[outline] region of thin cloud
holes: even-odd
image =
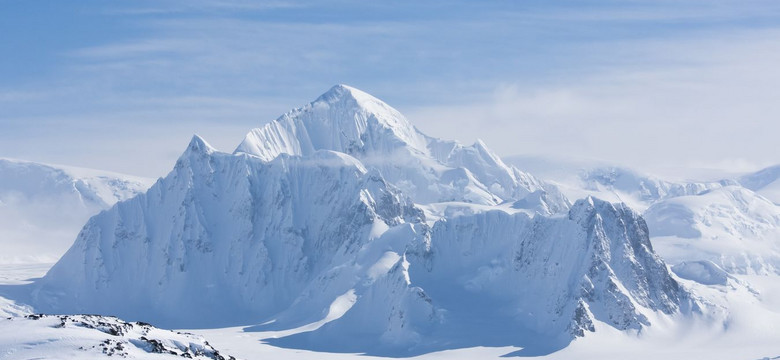
[[[460,106],[421,107],[407,112],[425,130],[468,141],[480,137],[504,155],[528,153],[563,156],[577,154],[625,163],[635,162],[647,167],[684,166],[733,166],[738,163],[743,170],[750,164],[759,167],[780,162],[776,149],[776,134],[780,132],[780,123],[774,120],[780,115],[780,105],[773,99],[780,74],[775,65],[780,58],[780,43],[777,30],[759,30],[718,36],[719,40],[681,39],[675,42],[647,42],[621,45],[634,47],[637,53],[667,54],[634,66],[626,65],[543,88],[528,88],[517,82],[498,87],[491,99]]]
[[[210,141],[229,151],[251,127],[259,126],[291,108],[302,105],[336,83],[348,83],[376,95],[402,111],[429,134],[469,142],[480,136],[499,153],[570,153],[619,161],[634,156],[645,163],[719,163],[725,157],[770,161],[767,134],[777,130],[773,119],[780,111],[770,98],[779,80],[774,64],[780,61],[779,27],[770,20],[780,6],[753,1],[736,5],[722,2],[595,2],[564,7],[531,2],[521,7],[504,3],[457,4],[425,3],[402,9],[388,5],[344,1],[327,7],[313,3],[279,3],[280,13],[241,11],[248,2],[233,3],[234,12],[218,10],[212,1],[181,7],[164,4],[187,14],[114,15],[132,25],[132,31],[114,41],[93,42],[64,50],[51,74],[13,88],[0,88],[0,119],[6,134],[0,137],[0,154],[69,164],[66,158],[51,159],[51,140],[82,165],[153,176],[166,168],[182,147],[152,134],[180,132],[185,144],[193,132],[205,135]],[[137,165],[136,152],[113,152],[115,165],[106,156],[76,151],[79,147],[93,149],[112,144],[88,138],[114,137],[114,144],[134,144],[169,155],[153,165]],[[19,143],[20,134],[35,134],[34,144]],[[38,132],[43,127],[59,130],[59,139]],[[208,132],[225,123],[215,139]],[[286,6],[300,6],[295,13],[283,11]],[[738,121],[741,127],[731,131],[729,121]],[[123,129],[114,134],[93,129]],[[70,126],[55,126],[58,120]],[[142,142],[133,136],[147,136]]]

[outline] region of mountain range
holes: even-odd
[[[774,193],[779,173],[775,167],[734,179],[710,181],[667,181],[614,165],[571,168],[545,161],[560,177],[534,176],[494,154],[482,140],[468,146],[423,134],[399,112],[373,96],[346,85],[337,85],[310,103],[249,132],[233,152],[220,152],[196,134],[170,172],[146,189],[147,180],[102,177],[96,182],[45,167],[46,179],[61,178],[66,190],[58,191],[102,211],[86,220],[74,243],[44,277],[26,286],[25,294],[16,298],[39,312],[59,314],[89,313],[108,314],[169,328],[211,328],[245,325],[245,332],[299,330],[267,342],[279,346],[325,351],[407,356],[454,348],[484,346],[517,346],[547,354],[595,332],[614,331],[640,335],[653,328],[698,321],[717,327],[729,323],[728,309],[709,290],[733,288],[758,297],[749,285],[734,276],[778,274],[780,267],[780,213]],[[45,190],[16,192],[50,194],[48,184]],[[20,173],[18,164],[4,175]]]

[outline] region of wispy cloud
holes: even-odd
[[[780,60],[780,30],[769,29],[739,32],[711,37],[682,38],[675,41],[647,41],[620,45],[637,60],[542,87],[529,87],[517,82],[507,83],[496,88],[491,98],[459,106],[420,107],[407,112],[423,129],[468,141],[480,136],[504,155],[527,153],[562,156],[587,154],[599,158],[651,167],[678,166],[712,167],[739,164],[744,169],[748,162],[757,168],[780,161],[776,149],[776,134],[780,132],[780,104],[775,99],[780,73],[775,64]]]
[[[780,78],[774,64],[780,60],[780,20],[780,3],[756,0],[737,3],[712,1],[590,1],[573,3],[435,2],[370,3],[346,0],[327,4],[302,1],[265,2],[196,0],[191,2],[167,1],[113,5],[99,13],[124,26],[122,34],[64,48],[50,62],[51,72],[19,83],[0,83],[0,125],[0,154],[68,164],[67,158],[52,159],[51,143],[80,161],[77,165],[107,167],[109,154],[119,160],[111,170],[151,175],[165,170],[182,147],[156,132],[175,133],[185,141],[196,131],[223,149],[230,150],[246,131],[308,101],[337,82],[361,87],[396,106],[432,135],[472,141],[479,136],[502,154],[532,153],[579,154],[621,161],[637,158],[646,163],[720,163],[729,158],[768,162],[780,107],[771,97]],[[123,151],[85,151],[115,144]],[[141,153],[125,149],[144,147],[145,162],[137,160]],[[153,150],[169,155],[154,159]]]
[[[194,0],[182,1],[160,0],[152,3],[145,7],[136,5],[131,7],[123,7],[108,9],[106,13],[112,15],[151,15],[172,14],[197,12],[204,13],[214,13],[244,11],[264,11],[278,9],[282,9],[301,8],[306,6],[303,1],[262,1],[240,0]]]

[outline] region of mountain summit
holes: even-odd
[[[544,213],[564,212],[570,204],[556,188],[506,164],[480,140],[470,147],[457,142],[438,139],[425,135],[413,126],[400,112],[369,94],[345,85],[337,85],[308,105],[291,111],[262,127],[251,131],[234,152],[248,154],[268,161],[282,154],[306,156],[318,150],[330,150],[352,155],[367,166],[375,168],[388,180],[407,194],[417,203],[423,204],[454,201],[490,205],[522,199],[534,192],[545,192],[544,202],[533,208]]]
[[[283,153],[294,155],[307,155],[319,149],[333,150],[349,154],[360,152],[391,152],[400,147],[407,147],[422,152],[426,151],[425,139],[407,120],[401,113],[378,99],[364,92],[345,85],[336,85],[308,105],[291,111],[261,128],[252,130],[234,152],[254,155],[268,161]]]

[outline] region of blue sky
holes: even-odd
[[[230,152],[247,131],[311,100],[338,82],[352,85],[387,101],[428,134],[469,143],[480,137],[501,155],[526,154],[591,157],[652,169],[700,167],[748,170],[780,162],[777,147],[780,71],[780,1],[406,1],[384,2],[348,1],[78,1],[0,0],[0,147],[0,156],[104,169],[146,176],[165,175],[193,133],[198,133],[220,149]]]

